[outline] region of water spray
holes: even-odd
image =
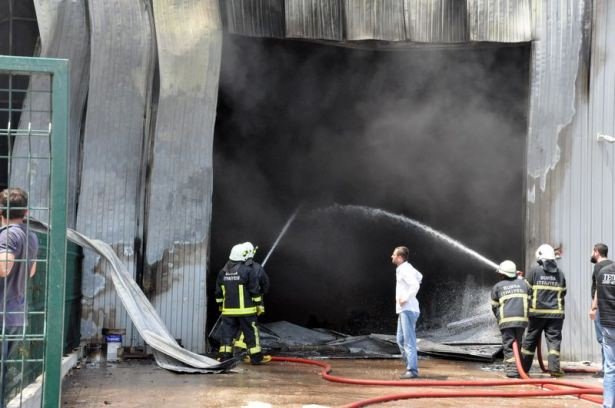
[[[432,236],[447,243],[453,247],[483,263],[494,269],[498,268],[497,264],[445,234],[415,220],[401,215],[391,213],[384,210],[364,206],[352,205],[335,205],[330,208],[332,209],[337,209],[352,213],[358,213],[362,215],[374,217],[384,217],[400,223],[406,226],[409,225],[420,229]]]
[[[270,249],[261,265],[264,267],[269,258],[277,246],[281,239],[285,234],[289,227],[291,225],[295,218],[301,207],[301,203],[295,210],[289,218],[275,241],[271,249]]]

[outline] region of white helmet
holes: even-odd
[[[243,261],[245,260],[244,253],[244,244],[237,244],[232,247],[229,258],[232,261]]]
[[[516,276],[517,269],[515,263],[509,260],[506,260],[501,263],[500,264],[497,270],[497,272],[502,274],[510,278],[512,278]]]
[[[250,259],[254,257],[255,254],[258,247],[254,247],[252,243],[250,242],[246,242],[241,245],[243,245],[244,253],[244,260]]]
[[[536,260],[556,260],[554,248],[551,246],[547,244],[541,244],[536,251]]]

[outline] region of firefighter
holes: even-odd
[[[516,341],[518,346],[521,345],[523,334],[528,324],[528,300],[531,293],[531,288],[525,279],[517,277],[517,272],[515,263],[509,260],[505,260],[498,267],[497,272],[504,275],[503,279],[494,285],[491,292],[491,299],[492,309],[498,323],[501,332],[506,376],[510,378],[519,378],[520,376],[517,369],[513,349],[513,342]]]
[[[560,367],[560,349],[562,337],[562,330],[565,313],[566,280],[555,259],[556,258],[554,248],[547,244],[543,244],[536,250],[536,259],[538,264],[530,269],[525,278],[532,289],[529,313],[529,323],[526,336],[522,347],[523,367],[526,372],[530,370],[533,360],[536,347],[542,333],[544,330],[548,351],[548,369],[551,377],[560,377],[564,374]]]
[[[237,244],[232,249],[228,261],[218,275],[216,286],[215,298],[222,315],[220,331],[221,343],[218,356],[221,361],[232,358],[232,348],[233,340],[241,330],[244,334],[248,355],[252,364],[260,364],[264,361],[259,339],[259,333],[256,323],[257,309],[262,306],[262,296],[257,273],[253,267],[246,265],[245,249],[243,244]]]
[[[262,299],[260,304],[257,308],[257,316],[261,316],[265,312],[264,295],[268,292],[270,284],[269,278],[264,269],[261,265],[253,260],[255,254],[258,247],[256,247],[250,242],[246,242],[242,244],[243,248],[242,256],[245,262],[245,264],[253,269],[257,276],[261,292]],[[247,349],[243,332],[241,332],[238,338],[234,340],[233,344],[235,351],[242,352]],[[267,362],[271,360],[271,356],[267,355],[263,355],[263,363]],[[246,357],[245,362],[250,362],[249,357]]]

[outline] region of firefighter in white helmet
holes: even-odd
[[[551,245],[543,244],[536,250],[536,260],[538,264],[530,269],[526,276],[526,280],[532,288],[532,292],[529,310],[529,324],[522,348],[523,366],[525,371],[529,372],[532,364],[536,347],[541,335],[544,330],[548,351],[548,369],[552,377],[560,377],[564,375],[560,367],[560,351],[562,336],[562,331],[565,312],[566,279],[563,273],[557,265],[555,251]]]
[[[269,282],[269,278],[264,269],[261,265],[253,260],[255,254],[258,248],[254,246],[251,242],[246,242],[242,244],[242,257],[246,266],[252,268],[257,277],[261,292],[262,299],[260,304],[257,308],[257,316],[261,316],[265,312],[264,299],[264,295],[268,292],[270,284]],[[234,341],[233,345],[235,350],[242,352],[247,349],[243,332],[240,332],[238,337]],[[271,355],[264,355],[260,363],[265,363],[271,361]],[[249,356],[244,358],[244,362],[253,362]]]
[[[233,339],[238,335],[239,331],[243,332],[250,362],[254,364],[259,364],[264,360],[259,339],[259,333],[256,323],[257,309],[262,306],[262,293],[256,271],[245,263],[246,257],[246,249],[244,244],[237,244],[232,249],[228,261],[218,275],[216,285],[215,298],[222,315],[220,331],[221,343],[219,351],[219,359],[224,360],[232,357]]]
[[[502,280],[495,284],[491,292],[491,303],[493,312],[496,318],[501,332],[506,376],[510,378],[519,378],[520,376],[517,369],[513,349],[513,343],[515,340],[520,348],[525,329],[528,325],[528,305],[531,289],[525,278],[517,279],[517,269],[515,263],[509,260],[506,260],[501,263],[496,271],[504,276]]]

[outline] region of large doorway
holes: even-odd
[[[430,329],[480,313],[489,305],[488,290],[498,278],[490,266],[411,225],[406,219],[415,220],[448,235],[496,263],[508,258],[523,265],[524,189],[530,53],[529,44],[404,48],[378,47],[352,48],[296,41],[227,36],[224,44],[214,148],[214,182],[209,291],[211,305],[216,272],[222,267],[233,244],[249,240],[260,247],[255,260],[262,261],[290,216],[300,206],[295,219],[265,264],[273,285],[266,298],[265,321],[285,320],[312,327],[324,327],[354,334],[392,332],[395,326],[394,297],[394,267],[389,261],[394,246],[407,245],[411,250],[410,262],[425,275],[419,297],[423,313],[418,328]],[[215,307],[209,307],[211,323],[216,317]]]

